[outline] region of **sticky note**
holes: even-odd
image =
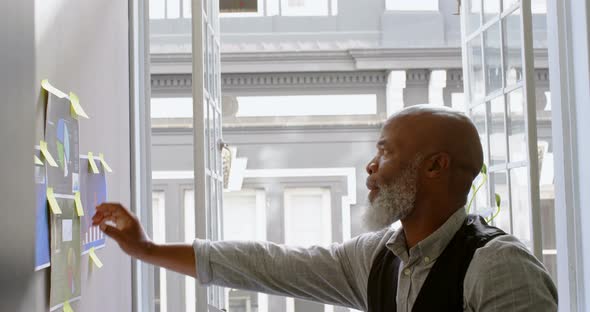
[[[103,153],[99,153],[99,159],[101,162],[103,166],[106,171],[107,172],[111,173],[112,171],[111,167],[108,165],[104,158],[104,157]]]
[[[81,196],[80,192],[76,192],[75,195],[75,203],[77,214],[79,217],[84,216],[84,211],[83,206],[81,200]]]
[[[42,166],[43,164],[43,163],[35,154],[34,156],[34,161],[35,165],[37,165]]]
[[[92,248],[89,251],[89,255],[92,260],[94,263],[98,268],[102,268],[103,264],[102,263],[98,257],[95,252],[95,248],[94,247],[90,247]]]
[[[69,302],[67,301],[65,301],[63,305],[63,312],[74,312]]]
[[[69,97],[71,104],[71,106],[76,115],[87,119],[89,118],[87,114],[85,112],[80,104],[79,98],[78,97],[75,93],[71,92],[70,91]]]
[[[99,173],[98,167],[96,165],[94,157],[92,152],[88,152],[88,159],[92,172],[92,173],[97,174]]]
[[[48,147],[47,142],[43,141],[40,141],[40,148],[42,153],[44,157],[47,161],[50,166],[54,167],[58,167],[57,163],[56,162],[50,153],[48,149]]]
[[[56,199],[55,196],[53,188],[49,187],[47,189],[47,197],[52,213],[57,215],[62,213],[62,212]]]
[[[44,80],[42,80],[41,84],[44,89],[49,92],[60,98],[66,98],[67,96],[68,95],[51,85],[47,79]]]

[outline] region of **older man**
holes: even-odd
[[[488,225],[479,217],[466,215],[464,207],[470,187],[483,164],[482,149],[475,126],[465,115],[447,108],[423,105],[407,108],[387,120],[377,143],[377,153],[367,166],[370,205],[364,214],[364,222],[375,231],[329,247],[298,248],[259,242],[213,242],[196,239],[193,244],[155,244],[146,235],[138,220],[119,204],[106,204],[99,206],[93,220],[130,255],[144,261],[196,277],[203,284],[212,284],[300,298],[373,312],[390,311],[557,311],[556,289],[544,267],[516,238]],[[395,232],[389,226],[398,220],[403,226]],[[116,222],[116,226],[106,225],[108,220]]]

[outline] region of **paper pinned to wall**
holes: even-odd
[[[43,141],[40,141],[40,148],[44,158],[45,158],[50,166],[54,167],[58,167],[58,166],[55,160],[49,152],[47,142]]]
[[[96,174],[100,173],[99,172],[98,168],[95,162],[94,156],[92,152],[88,152],[88,159],[91,169],[92,173]]]
[[[111,173],[113,172],[111,168],[107,163],[104,158],[104,154],[103,153],[99,153],[99,159],[103,166],[106,171],[107,172]]]
[[[102,268],[103,266],[103,264],[96,254],[95,252],[95,248],[93,246],[89,251],[89,255],[92,260],[94,263],[98,268]]]
[[[49,203],[51,210],[54,215],[58,215],[62,213],[62,212],[56,199],[53,188],[49,187],[47,189],[46,195],[47,193],[47,199]]]
[[[65,301],[63,307],[63,312],[74,312],[69,302],[67,301]]]
[[[80,217],[84,216],[84,213],[83,204],[82,204],[80,192],[76,192],[75,195],[75,203],[77,215]]]
[[[71,104],[72,110],[74,111],[75,115],[88,119],[89,118],[87,114],[85,112],[80,104],[80,102],[79,98],[75,93],[71,92],[70,93],[69,97]]]
[[[43,166],[43,162],[35,155],[34,156],[34,164],[39,166]]]
[[[42,79],[41,85],[43,88],[44,89],[50,93],[51,93],[60,98],[66,98],[68,97],[67,94],[61,91],[53,86],[49,83],[48,79],[44,79],[43,81]]]

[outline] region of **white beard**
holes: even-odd
[[[417,193],[417,176],[418,166],[421,161],[420,156],[400,173],[400,175],[389,185],[379,187],[379,193],[372,203],[369,202],[363,214],[363,224],[365,228],[371,231],[377,231],[389,226],[397,221],[405,218],[413,212]]]

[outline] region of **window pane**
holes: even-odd
[[[529,195],[530,191],[529,186],[529,176],[527,166],[510,170],[511,196],[512,203],[511,204],[513,216],[513,234],[523,242],[528,248],[532,250],[531,229],[531,209],[529,203]]]
[[[190,0],[183,0],[183,17],[186,18],[191,18],[192,14],[192,1]]]
[[[353,95],[306,95],[284,96],[241,96],[237,97],[239,108],[236,117],[244,117],[307,116],[353,115],[373,115],[377,113],[377,98],[376,94],[355,94]]]
[[[485,51],[484,52],[485,56],[486,76],[487,82],[486,95],[502,88],[502,74],[501,51],[500,23],[493,25],[485,31],[484,36]]]
[[[284,195],[285,219],[285,244],[306,247],[314,245],[327,245],[331,243],[331,212],[329,190],[319,189],[286,189]]]
[[[151,98],[151,108],[150,110],[151,118],[193,118],[193,107],[192,98],[187,98],[183,97],[181,98]]]
[[[477,36],[467,43],[467,49],[469,65],[469,84],[470,88],[471,100],[472,104],[480,100],[484,97],[484,84],[482,64],[481,37]]]
[[[490,108],[489,124],[490,130],[490,147],[491,157],[490,164],[494,165],[506,163],[507,159],[506,146],[505,119],[504,112],[505,112],[504,101],[504,97],[500,96],[489,102]]]
[[[152,239],[158,243],[166,243],[166,226],[165,203],[165,193],[162,191],[154,191],[152,194]],[[167,311],[167,275],[166,269],[154,267],[154,306],[156,311],[164,312]]]
[[[194,190],[184,190],[184,213],[185,231],[184,235],[185,239],[185,243],[192,243],[196,237],[195,222],[195,215],[194,194]],[[195,278],[186,275],[185,280],[185,312],[196,312],[196,289]]]
[[[503,10],[506,11],[513,7],[516,3],[520,2],[520,0],[503,0]]]
[[[490,200],[489,204],[493,209],[497,209],[496,202],[495,194],[499,195],[501,200],[500,203],[500,211],[497,216],[493,221],[496,226],[508,233],[511,231],[511,215],[509,203],[508,190],[508,182],[507,175],[506,171],[502,171],[498,172],[494,172],[490,173],[490,186],[494,195]]]
[[[469,6],[467,9],[469,16],[467,19],[467,31],[468,35],[470,35],[481,26],[481,0],[469,0],[464,3]]]
[[[439,0],[414,0],[410,1],[406,0],[386,0],[386,10],[411,11],[439,11]]]
[[[164,19],[165,17],[165,0],[149,0],[149,15],[150,19]]]
[[[488,22],[489,21],[495,17],[498,17],[500,12],[500,0],[485,0],[483,1],[484,7],[484,23]]]
[[[486,104],[481,104],[470,110],[470,116],[475,125],[480,136],[480,140],[482,145],[484,157],[484,162],[488,163],[488,147],[486,119]]]
[[[167,18],[170,19],[176,19],[180,17],[180,0],[166,0],[167,4]]]
[[[468,204],[471,203],[471,205],[469,209],[469,213],[478,214],[483,216],[488,217],[494,213],[493,209],[490,205],[489,196],[489,182],[485,181],[483,175],[480,175],[474,180],[472,188],[468,197]],[[479,188],[474,199],[473,196],[474,192]]]
[[[506,85],[509,86],[514,84],[522,80],[522,51],[521,49],[522,45],[520,19],[521,19],[520,10],[517,10],[508,16],[503,20],[504,26],[504,40],[503,47],[504,45],[505,64],[504,68],[506,77]]]
[[[527,160],[527,140],[525,118],[526,111],[525,110],[525,105],[522,92],[522,89],[517,89],[507,95],[509,111],[509,132],[510,130],[509,139],[509,161],[512,162],[523,161]]]
[[[329,13],[328,0],[280,0],[281,4],[282,16],[327,16]]]

